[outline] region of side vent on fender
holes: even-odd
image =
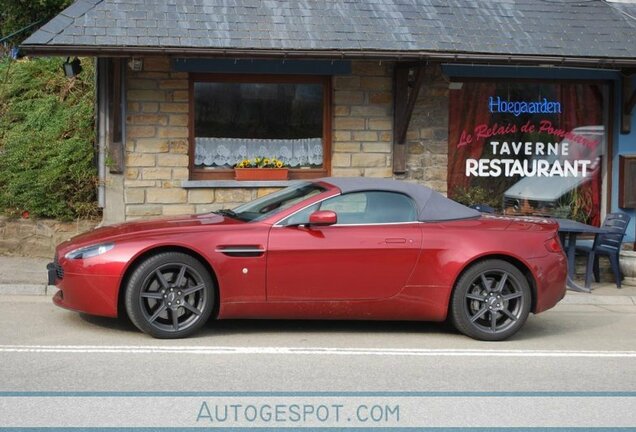
[[[257,257],[261,256],[265,253],[266,249],[264,247],[257,245],[227,245],[223,246],[218,246],[215,251],[231,257]]]

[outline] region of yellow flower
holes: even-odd
[[[286,166],[285,163],[275,158],[269,158],[262,156],[260,156],[253,159],[245,159],[235,164],[235,168],[283,168]]]

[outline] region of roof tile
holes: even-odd
[[[58,15],[58,16],[44,25],[41,29],[42,30],[50,33],[57,34],[61,33],[63,30],[73,23],[73,19],[64,15]]]
[[[553,1],[517,0],[272,0],[78,0],[25,41],[25,48],[50,45],[67,45],[148,47],[219,48],[302,50],[375,50],[463,52],[512,55],[547,55],[636,58],[636,5],[592,1],[570,0]]]
[[[37,45],[45,45],[51,41],[55,35],[52,33],[50,33],[43,29],[40,29],[29,37],[28,39],[32,44]]]

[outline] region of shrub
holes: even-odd
[[[33,216],[63,219],[95,217],[98,213],[96,198],[97,175],[95,166],[94,133],[94,69],[91,61],[86,59],[82,62],[83,72],[75,78],[66,78],[62,71],[63,60],[58,58],[42,58],[16,61],[0,60],[0,209],[10,215],[19,214],[26,210]]]

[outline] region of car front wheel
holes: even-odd
[[[201,328],[208,321],[214,306],[214,283],[208,271],[198,260],[187,254],[176,252],[163,252],[146,259],[135,268],[128,281],[125,296],[126,310],[132,322],[142,331],[156,338],[180,338],[189,336]]]
[[[508,262],[500,260],[486,260],[472,266],[462,275],[458,281],[453,295],[451,309],[451,318],[454,325],[461,333],[479,340],[496,341],[505,339],[516,333],[524,324],[529,314],[531,305],[531,291],[527,280],[518,268]]]

